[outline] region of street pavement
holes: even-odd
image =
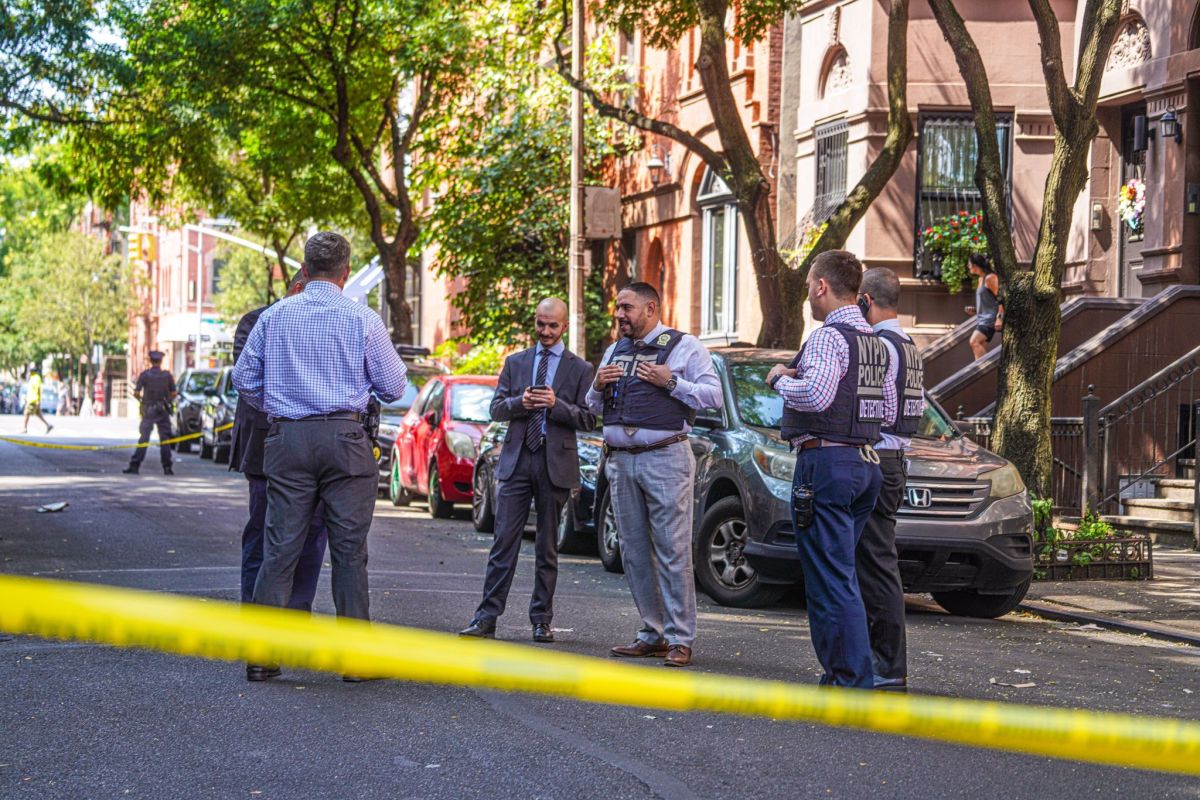
[[[288,670],[276,681],[248,685],[238,664],[18,636],[0,644],[0,798],[665,798],[958,798],[1200,797],[1197,779],[768,720],[591,705],[565,700],[385,681],[346,685],[335,675]],[[239,545],[246,496],[244,479],[194,455],[180,457],[174,479],[161,476],[152,450],[139,476],[121,475],[128,452],[87,452],[26,448],[0,442],[0,571],[233,600],[237,598]],[[916,595],[909,604],[909,655],[912,691],[950,696],[1200,719],[1200,649],[1016,614],[992,622],[951,617]],[[371,537],[371,605],[374,619],[448,632],[467,624],[478,599],[490,538],[473,531],[465,509],[452,520],[431,520],[421,504],[399,510],[380,500]],[[702,595],[695,670],[814,683],[819,673],[799,597],[762,610],[722,609]],[[563,556],[554,622],[559,650],[603,657],[610,646],[632,640],[638,620],[622,576],[606,573],[595,558]],[[111,443],[135,437],[133,421],[63,419],[46,441]],[[528,642],[525,608],[532,582],[531,545],[527,542],[499,638]],[[326,569],[316,603],[318,613],[332,613]],[[20,418],[0,417],[0,436],[17,432]],[[39,505],[69,501],[62,513],[35,513]],[[997,684],[1036,684],[1019,690]]]

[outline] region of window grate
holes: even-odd
[[[815,131],[816,163],[816,182],[813,211],[814,223],[819,224],[829,218],[847,196],[848,143],[849,124],[844,120],[818,126]]]

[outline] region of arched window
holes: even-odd
[[[732,192],[719,175],[709,169],[704,175],[697,200],[702,212],[702,294],[701,335],[734,336],[737,329],[736,296],[738,257],[738,213]]]
[[[847,51],[840,45],[836,45],[829,50],[824,59],[819,81],[818,94],[820,98],[849,87],[852,81],[851,67]]]

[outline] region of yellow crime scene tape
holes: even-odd
[[[0,441],[28,447],[82,451],[101,451],[142,448],[146,447],[167,445],[198,438],[203,434],[198,432],[153,442],[112,445],[75,445],[36,441],[4,436],[0,436]],[[228,423],[215,429],[214,434],[231,429],[235,424]]]
[[[678,711],[705,711],[799,721],[1056,758],[1200,775],[1200,724],[1188,721],[981,701],[826,688],[716,674],[647,668],[495,641],[463,640],[453,635],[277,609],[148,592],[21,577],[0,577],[0,630],[59,639],[78,639],[187,655],[436,684],[535,693],[591,702]]]

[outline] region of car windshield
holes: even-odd
[[[390,403],[382,404],[382,413],[389,414],[403,415],[413,404],[420,390],[433,374],[423,373],[410,370],[407,376],[407,384],[402,397]]]
[[[783,410],[782,397],[767,386],[763,379],[775,362],[740,362],[730,363],[729,370],[738,413],[746,425],[779,429]],[[920,438],[940,439],[953,438],[958,434],[956,428],[940,409],[928,402],[916,434]]]
[[[460,421],[486,423],[491,421],[490,408],[491,401],[495,391],[495,387],[479,384],[458,384],[451,389],[451,418]]]
[[[201,393],[204,389],[213,387],[217,381],[217,373],[194,373],[190,376],[183,390],[188,393]]]

